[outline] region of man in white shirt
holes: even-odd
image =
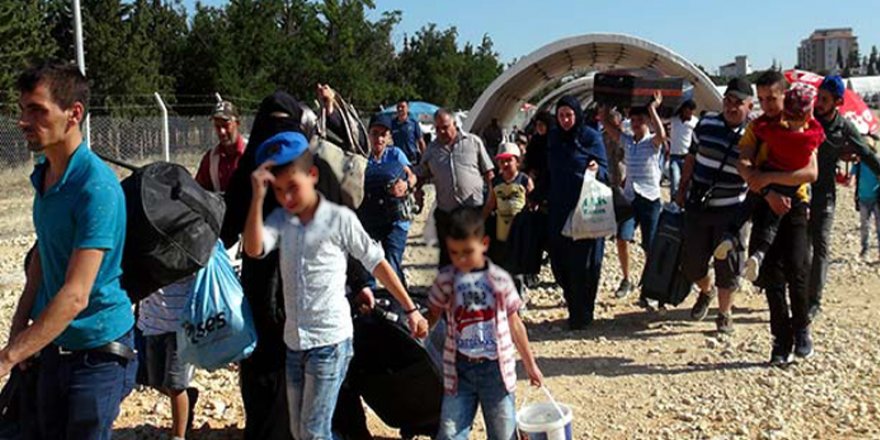
[[[623,133],[619,127],[609,120],[610,114],[607,109],[603,110],[602,117],[607,134],[614,142],[620,142],[624,149],[624,159],[626,166],[626,176],[624,184],[624,196],[633,205],[634,217],[618,224],[617,240],[618,255],[624,277],[615,293],[617,298],[625,298],[634,288],[629,276],[629,242],[633,241],[636,225],[640,228],[642,235],[642,247],[646,254],[649,252],[659,220],[661,208],[660,173],[659,161],[662,147],[667,139],[666,133],[657,111],[662,101],[661,92],[655,92],[653,101],[646,107],[630,109],[633,134]],[[639,302],[646,307],[653,304],[644,299]],[[652,125],[655,132],[651,132]]]
[[[693,100],[688,99],[682,103],[677,112],[677,116],[671,119],[670,135],[669,158],[668,162],[669,166],[669,175],[671,186],[673,192],[679,188],[684,162],[692,143],[694,134],[694,130],[699,120],[695,115],[696,105]]]

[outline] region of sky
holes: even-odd
[[[522,57],[543,46],[561,38],[596,32],[623,33],[647,39],[666,47],[714,73],[719,66],[733,61],[734,55],[747,54],[754,69],[768,68],[775,58],[787,69],[796,63],[798,44],[817,28],[851,27],[858,38],[861,54],[867,56],[872,45],[880,45],[880,0],[738,0],[732,1],[706,0],[467,0],[375,0],[377,8],[371,12],[371,17],[379,17],[382,11],[402,10],[402,21],[395,30],[394,39],[399,48],[405,35],[411,35],[427,23],[436,23],[440,28],[457,27],[460,41],[480,42],[484,34],[489,34],[504,62]],[[223,5],[226,0],[200,0],[205,5]],[[184,0],[192,10],[196,0]]]

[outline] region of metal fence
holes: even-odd
[[[162,140],[162,116],[131,117],[91,116],[90,121],[91,146],[97,151],[120,160],[139,163],[151,160],[160,160],[164,158],[164,148]],[[217,139],[210,116],[206,114],[197,116],[168,116],[170,156],[171,161],[178,161],[184,158],[202,154],[217,143]],[[26,143],[14,117],[0,116],[0,165],[1,169],[30,168],[34,156],[27,148]],[[246,115],[242,117],[241,130],[246,132],[252,125],[253,115]]]

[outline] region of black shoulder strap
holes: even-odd
[[[98,157],[107,162],[129,170],[133,172],[139,170],[141,167],[136,166],[130,163],[109,157],[100,153],[94,152]]]
[[[734,136],[729,140],[727,146],[724,150],[723,157],[718,167],[713,175],[713,178],[710,186],[714,186],[719,179],[720,174],[724,167],[727,163],[733,149],[735,145],[739,142],[739,138],[741,138],[742,132],[747,124],[747,122],[740,127],[736,131]]]

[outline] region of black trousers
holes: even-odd
[[[809,223],[809,231],[811,242],[811,267],[809,283],[809,290],[810,306],[821,306],[824,288],[827,280],[827,275],[830,262],[830,245],[836,202],[835,193],[814,193],[811,205]]]
[[[556,281],[563,290],[569,314],[568,322],[571,327],[580,328],[588,325],[592,322],[601,273],[602,261],[604,254],[604,239],[591,239],[575,241],[556,233],[550,240],[550,249],[551,267]]]
[[[438,267],[441,268],[446,266],[451,263],[445,243],[448,234],[450,222],[450,213],[442,211],[439,208],[434,210],[435,226],[436,224],[439,253],[439,258]]]
[[[284,366],[284,361],[286,354],[286,347],[280,338],[276,341],[261,339],[257,347],[261,352],[241,362],[240,369],[241,392],[246,415],[244,434],[244,440],[294,440],[290,431],[289,412],[286,391],[286,372]],[[281,362],[267,360],[273,356]]]
[[[796,331],[806,329],[810,324],[808,314],[809,309],[807,288],[809,272],[808,205],[804,203],[798,203],[780,221],[778,234],[764,260],[756,284],[765,290],[769,308],[771,332],[775,338],[787,344],[792,339]],[[766,205],[755,211],[756,217],[774,215]]]
[[[743,228],[751,218],[752,225],[747,255],[751,256],[760,251],[766,256],[775,240],[780,226],[781,218],[771,210],[764,196],[753,192],[749,192],[743,204],[735,211],[734,219],[727,233],[734,237],[739,237]],[[790,197],[795,197],[790,188],[787,192],[779,191]],[[742,243],[737,243],[738,250],[742,250]]]

